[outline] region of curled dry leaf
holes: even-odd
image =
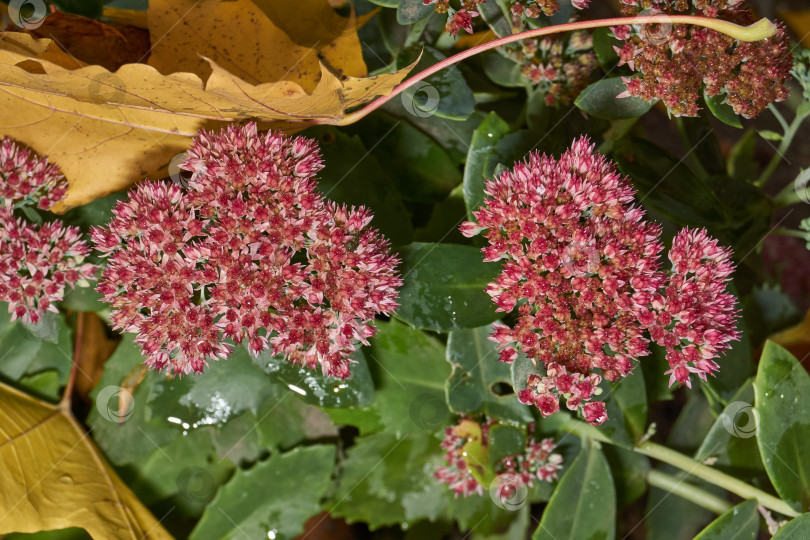
[[[41,25],[27,31],[35,37],[51,39],[72,56],[87,64],[98,64],[112,71],[127,63],[139,62],[148,56],[149,46],[149,35],[146,30],[129,24],[107,23],[81,16],[56,11],[46,16]]]
[[[228,2],[186,2],[194,9],[178,23],[183,32],[173,30],[157,41],[152,16],[179,4],[159,1],[150,2],[149,21],[153,44],[150,65],[126,64],[113,73],[98,65],[82,66],[48,40],[13,32],[0,33],[0,136],[11,136],[59,165],[70,183],[66,200],[54,209],[60,212],[125,188],[145,178],[165,178],[170,160],[187,148],[191,138],[200,128],[217,129],[229,121],[257,120],[264,129],[300,130],[310,124],[338,124],[347,110],[391,92],[412,67],[375,77],[349,76],[353,73],[365,74],[354,20],[349,17],[350,31],[337,27],[334,41],[324,41],[324,47],[301,46],[281,31],[263,11],[247,0]],[[326,0],[303,2],[327,21],[336,16]],[[194,16],[201,5],[218,17]],[[239,38],[238,42],[224,36],[226,27]],[[186,27],[189,17],[205,28]],[[212,46],[203,44],[213,34]],[[200,70],[201,61],[208,65],[207,70]],[[183,59],[172,65],[170,58]],[[162,17],[170,21],[167,10]],[[294,9],[297,3],[281,11]]]
[[[102,457],[85,431],[68,412],[59,407],[36,399],[0,382],[0,486],[0,535],[13,532],[34,532],[75,527],[83,528],[95,539],[172,539],[170,535],[120,479]]]

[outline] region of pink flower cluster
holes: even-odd
[[[684,229],[677,234],[669,253],[672,269],[665,291],[654,298],[653,307],[657,315],[653,321],[653,314],[649,313],[643,322],[647,324],[652,339],[666,348],[670,371],[670,386],[676,381],[691,387],[689,374],[694,373],[706,381],[706,374],[713,374],[719,367],[713,359],[730,347],[729,342],[739,338],[739,333],[735,328],[735,298],[724,291],[734,269],[731,249],[719,247],[717,241],[709,237],[705,230],[694,230]]]
[[[29,149],[18,146],[12,139],[7,137],[0,140],[0,198],[5,207],[9,208],[15,205],[19,206],[36,204],[39,209],[48,210],[57,202],[65,197],[68,185],[67,181],[56,166],[48,162],[47,158],[40,158],[34,155]]]
[[[711,97],[723,95],[736,113],[746,118],[755,118],[769,103],[785,100],[788,96],[787,82],[792,64],[792,60],[787,33],[781,23],[775,36],[755,42],[741,42],[714,30],[680,24],[654,26],[650,25],[620,26],[612,29],[616,38],[625,42],[622,46],[615,48],[620,57],[620,65],[625,64],[640,74],[636,77],[624,78],[628,90],[619,96],[636,96],[648,101],[660,99],[675,116],[696,116],[702,89]],[[691,8],[687,0],[623,0],[625,15],[631,16],[641,14],[698,14],[713,18],[719,18],[744,25],[754,22],[755,18],[749,9],[742,6],[741,0],[693,0]]]
[[[537,39],[525,39],[518,43],[506,45],[504,49],[505,55],[520,65],[522,74],[535,86],[535,90],[545,94],[544,100],[547,106],[569,105],[590,83],[599,65],[593,49],[592,35],[587,32],[572,32],[562,37]],[[528,28],[517,26],[514,31],[522,31]],[[518,19],[517,24],[526,24]]]
[[[58,221],[36,226],[14,216],[14,208],[36,204],[41,209],[47,209],[65,197],[67,182],[56,166],[14,143],[11,139],[5,138],[0,143],[0,301],[8,302],[12,320],[20,318],[26,323],[37,324],[46,311],[57,312],[54,302],[63,300],[65,286],[86,285],[85,281],[94,275],[96,266],[82,261],[89,251],[80,237],[80,231],[74,227],[65,227]]]
[[[534,423],[527,427],[528,438],[525,450],[519,454],[502,458],[495,466],[493,472],[500,478],[507,478],[511,481],[498,483],[499,496],[508,499],[513,495],[509,491],[515,488],[514,480],[523,485],[531,487],[535,479],[548,482],[556,480],[563,461],[562,456],[553,452],[556,447],[552,438],[546,438],[538,441],[533,437]],[[448,485],[457,495],[466,497],[474,493],[481,495],[491,486],[482,486],[470,472],[464,448],[468,439],[462,427],[464,423],[473,421],[463,417],[458,425],[446,428],[441,446],[445,453],[445,464],[434,473],[434,477]],[[483,439],[480,443],[485,447],[489,445],[489,429],[499,422],[491,419],[480,424]]]
[[[86,281],[94,276],[96,268],[93,264],[83,262],[84,257],[90,252],[76,227],[63,227],[60,222],[52,222],[37,226],[25,223],[20,219],[15,219],[11,209],[0,207],[0,301],[9,302],[9,312],[14,320],[20,317],[25,323],[37,324],[45,311],[58,312],[53,302],[63,300],[65,286],[74,287],[76,283],[87,287]]]
[[[496,323],[491,339],[499,344],[501,362],[513,362],[521,351],[542,371],[529,377],[527,388],[519,393],[520,401],[536,405],[545,417],[557,411],[562,397],[570,410],[580,410],[588,421],[597,425],[608,418],[603,403],[593,400],[603,377],[612,382],[632,372],[636,359],[650,353],[647,330],[654,341],[666,347],[673,380],[689,385],[689,371],[703,377],[717,368],[712,360],[739,336],[734,329],[736,315],[735,298],[723,290],[732,270],[729,251],[721,248],[703,231],[682,231],[675,240],[670,256],[674,268],[667,274],[660,269],[659,258],[663,249],[660,226],[644,221],[644,210],[633,206],[634,192],[629,184],[586,138],[579,138],[558,160],[535,153],[485,186],[488,199],[474,214],[477,222],[463,222],[461,232],[469,237],[482,232],[490,244],[482,250],[486,261],[506,260],[501,273],[486,289],[501,313],[518,312],[513,325]]]
[[[320,366],[324,374],[346,379],[350,373],[350,355],[376,331],[371,323],[376,314],[393,312],[401,279],[396,275],[397,258],[390,254],[386,241],[369,224],[373,216],[364,208],[347,208],[327,201],[317,192],[314,177],[323,166],[315,141],[303,137],[291,138],[279,132],[259,133],[254,123],[243,126],[230,126],[218,133],[200,132],[180,168],[192,172],[188,193],[169,183],[144,183],[114,209],[114,217],[107,229],[93,229],[93,240],[109,259],[98,289],[112,305],[114,327],[136,334],[149,366],[175,374],[202,373],[209,359],[226,358],[232,349],[227,340],[240,343],[246,340],[253,354],[266,350],[308,367]]]

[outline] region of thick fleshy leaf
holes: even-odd
[[[539,525],[532,536],[533,540],[576,540],[584,538],[597,538],[609,540],[615,537],[616,501],[613,480],[606,459],[598,447],[592,445],[583,447],[576,459],[566,470],[559,482],[544,511]]]
[[[151,505],[167,499],[185,514],[199,516],[208,502],[213,498],[219,485],[224,482],[233,471],[233,464],[228,459],[218,459],[209,432],[204,430],[194,430],[186,436],[177,438],[169,444],[137,459],[122,471],[122,478],[145,504]]]
[[[289,540],[302,532],[305,520],[321,511],[320,500],[330,486],[335,457],[335,447],[330,445],[318,445],[306,447],[301,447],[284,454],[277,454],[245,471],[239,469],[229,481],[219,489],[190,536],[191,540],[254,538],[274,538],[280,540]]]
[[[519,402],[511,386],[511,371],[509,365],[498,361],[498,354],[495,343],[489,340],[488,336],[492,333],[492,325],[470,329],[461,329],[450,332],[447,344],[447,361],[451,364],[453,371],[446,382],[447,402],[453,412],[460,414],[485,414],[490,417],[514,422],[527,423],[533,419],[527,407]]]
[[[95,538],[126,539],[138,538],[167,539],[171,537],[104,460],[82,426],[63,408],[43,402],[0,383],[0,483],[3,487],[0,496],[0,534],[15,532],[31,532],[78,527],[85,529]]]
[[[793,519],[781,529],[777,534],[773,536],[773,540],[806,540],[810,535],[810,513],[805,513]]]
[[[730,126],[738,128],[742,128],[743,127],[739,117],[734,111],[732,107],[725,102],[725,94],[721,94],[713,97],[708,96],[704,90],[704,100],[710,112],[718,119]]]
[[[527,437],[526,429],[523,427],[518,427],[504,423],[494,424],[489,430],[488,443],[490,462],[493,466],[500,462],[502,458],[523,453],[526,447]]]
[[[777,492],[783,500],[799,511],[806,511],[810,505],[810,468],[806,457],[810,454],[810,377],[805,369],[787,350],[768,340],[763,351],[755,383],[757,420],[757,439],[765,468]]]
[[[56,326],[47,333],[54,334],[55,340],[46,340],[40,337],[20,320],[11,321],[7,303],[0,301],[0,362],[0,375],[14,381],[49,370],[57,369],[59,384],[65,384],[71,367],[72,355],[71,332],[66,324],[63,316],[49,313],[52,317],[50,322]]]
[[[475,98],[473,92],[467,84],[461,71],[457,66],[451,66],[442,70],[407,89],[399,96],[399,100],[407,112],[414,117],[438,117],[460,121],[469,117],[475,110]],[[418,73],[447,58],[439,51],[431,47],[419,45],[406,49],[396,62],[400,66],[411,65],[418,60],[417,64],[413,69]]]
[[[500,265],[495,263],[485,263],[480,250],[471,246],[444,244],[415,243],[398,251],[403,259],[401,271],[404,283],[400,291],[399,306],[396,316],[417,328],[427,329],[444,332],[456,329],[478,327],[495,321],[498,317],[493,303],[485,291],[488,283],[493,282],[500,270]]]
[[[701,462],[712,458],[716,467],[729,467],[737,477],[750,477],[756,475],[764,475],[764,470],[756,440],[756,413],[753,406],[755,397],[752,380],[748,380],[732,398],[721,414],[714,423],[694,456],[697,461]]]
[[[142,363],[144,359],[139,346],[134,343],[132,334],[125,334],[114,353],[104,364],[104,371],[99,382],[90,394],[93,404],[86,422],[92,429],[94,440],[114,464],[123,465],[134,461],[181,436],[181,432],[176,426],[170,427],[153,424],[147,421],[147,404],[150,386],[164,376],[153,371],[149,371]]]
[[[210,362],[205,374],[173,378],[160,377],[149,385],[149,395],[147,403],[147,420],[157,425],[174,427],[181,430],[196,429],[203,426],[221,426],[232,417],[246,410],[257,413],[261,402],[268,396],[272,389],[267,376],[251,359],[247,351],[242,347],[235,347],[233,353],[227,360]]]
[[[493,178],[485,178],[485,165],[488,157],[495,149],[498,142],[502,137],[508,133],[509,125],[494,112],[490,112],[481,124],[473,133],[468,152],[464,172],[463,186],[464,199],[466,203],[469,219],[474,219],[471,213],[484,203],[485,198],[484,191],[484,182]]]
[[[445,360],[445,348],[436,339],[397,321],[378,322],[379,332],[371,341],[371,346],[363,349],[369,360],[369,366],[373,374],[376,385],[373,404],[366,406],[327,410],[335,423],[357,426],[363,435],[382,431],[399,436],[415,433],[433,433],[441,431],[451,421],[451,414],[446,403],[443,381],[449,376],[450,369]]]
[[[316,370],[306,368],[265,352],[252,360],[268,373],[272,382],[283,386],[299,395],[301,399],[307,403],[323,407],[364,407],[374,400],[374,387],[363,350],[357,350],[352,357],[351,377],[345,380],[327,376]]]
[[[525,87],[529,81],[523,74],[521,64],[492,51],[483,53],[481,57],[484,72],[491,81],[500,86],[520,88]]]
[[[755,540],[759,529],[759,517],[756,500],[747,500],[735,506],[717,518],[698,535],[694,540]]]
[[[398,436],[403,434],[440,431],[450,420],[451,416],[445,401],[444,382],[451,370],[445,360],[445,348],[438,340],[396,321],[378,323],[380,331],[372,340],[368,352],[377,385],[375,401],[373,405],[385,430]]]
[[[431,476],[442,462],[442,453],[439,440],[429,433],[413,434],[401,439],[388,432],[358,438],[349,450],[342,465],[340,478],[327,506],[331,515],[344,518],[349,522],[364,522],[373,530],[380,527],[415,522],[422,519],[436,520],[443,510],[446,503],[445,492],[450,490]]]
[[[633,96],[619,98],[617,96],[626,90],[626,85],[619,76],[594,82],[586,88],[575,100],[575,105],[582,110],[591,115],[608,120],[614,120],[637,117],[643,115],[651,108],[652,104]]]
[[[621,42],[614,37],[611,29],[607,27],[599,28],[593,30],[593,48],[600,65],[606,73],[611,71],[619,61],[619,57],[613,46],[619,46]]]
[[[373,148],[373,154],[381,164],[385,164],[385,172],[393,180],[399,194],[403,199],[416,202],[435,203],[443,201],[463,179],[455,159],[433,139],[409,123],[385,114],[376,114],[344,130],[357,135],[362,139],[366,148]],[[353,182],[363,179],[361,175],[353,173]]]
[[[405,25],[412,24],[430,16],[435,10],[434,6],[426,3],[422,0],[399,0],[397,11],[397,19],[399,23]]]

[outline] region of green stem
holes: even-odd
[[[671,465],[707,482],[722,488],[744,499],[755,499],[764,507],[789,517],[795,517],[800,514],[781,499],[752,486],[727,474],[696,461],[685,455],[653,442],[647,441],[631,449],[638,453]],[[570,418],[563,427],[568,432],[609,444],[617,444],[595,428],[582,421]],[[693,486],[687,486],[683,489],[690,488]]]
[[[514,42],[551,35],[557,33],[612,26],[650,24],[668,25],[677,24],[688,24],[705,27],[722,33],[741,41],[753,42],[770,37],[776,32],[777,28],[773,22],[764,18],[748,26],[742,26],[726,21],[701,16],[656,14],[646,16],[626,17],[574,22],[534,29],[496,39],[461,52],[437,63],[396,86],[390,94],[377,98],[360,109],[347,115],[335,124],[331,119],[327,122],[336,125],[349,125],[363,118],[420,81],[458,62],[486,51]]]
[[[764,186],[767,181],[771,176],[778,166],[784,155],[790,147],[791,143],[802,123],[808,116],[810,111],[804,111],[796,114],[792,122],[785,131],[779,146],[766,168],[754,183],[755,186],[760,187]],[[776,117],[779,119],[781,115]]]
[[[798,238],[806,240],[810,237],[810,232],[796,230],[784,228],[779,228],[774,230],[771,234],[775,234],[785,236]]]
[[[790,128],[784,117],[778,109],[773,103],[769,103],[767,107],[771,112],[780,124],[784,133],[786,131]]]
[[[713,512],[719,515],[729,510],[732,506],[728,501],[687,482],[684,480],[657,470],[650,470],[647,474],[647,481],[650,486],[657,487]]]

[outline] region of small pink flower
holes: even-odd
[[[267,350],[307,367],[320,367],[324,374],[344,378],[350,376],[350,355],[374,334],[373,317],[380,313],[390,314],[396,307],[397,291],[401,282],[395,271],[399,259],[390,254],[386,241],[369,224],[372,216],[365,208],[351,209],[326,202],[316,190],[315,174],[323,167],[315,141],[302,137],[292,139],[279,132],[259,134],[254,124],[230,126],[218,133],[200,132],[181,167],[192,173],[188,192],[166,183],[141,183],[126,202],[119,203],[108,228],[92,230],[96,247],[110,258],[98,288],[113,308],[112,320],[116,328],[137,333],[149,366],[175,374],[202,372],[210,359],[225,358],[230,354],[229,340],[246,344],[253,355]]]
[[[38,208],[47,210],[65,197],[68,185],[66,180],[57,167],[49,163],[47,159],[38,157],[29,149],[20,147],[11,139],[7,137],[0,140],[0,203],[7,208],[17,205],[28,204],[37,204]]]

